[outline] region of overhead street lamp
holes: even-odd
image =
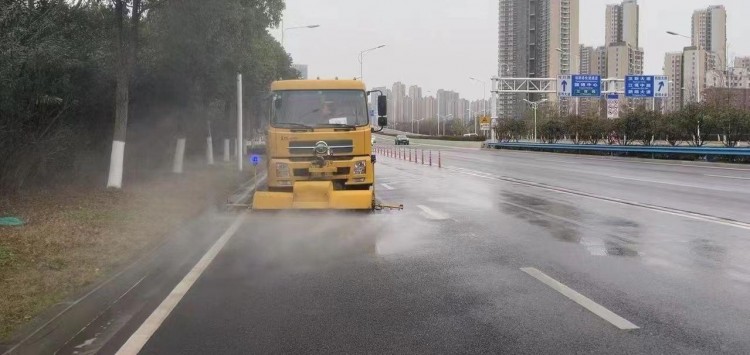
[[[530,101],[526,99],[522,100],[524,101],[531,105],[531,107],[534,111],[534,132],[533,139],[536,144],[537,142],[537,113],[539,105],[540,104],[544,102],[548,101],[548,99],[544,99],[536,101]]]
[[[486,88],[487,82],[485,81],[480,80],[473,77],[469,77],[470,80],[478,82],[482,84],[483,86],[483,95],[482,114],[485,115],[487,114],[486,105]]]
[[[467,108],[467,112],[469,112],[469,117],[472,121],[474,130],[474,134],[477,134],[478,132],[477,123],[477,118],[475,114],[472,114],[472,111],[470,107],[468,110]]]
[[[420,125],[421,121],[425,120],[427,118],[421,118],[423,119],[415,120],[412,122],[417,122],[417,134],[420,134],[421,136],[421,132]],[[413,131],[412,133],[414,133]]]
[[[287,30],[302,29],[311,29],[320,27],[320,25],[314,24],[315,25],[298,26],[283,28],[282,29],[282,33],[281,44],[283,48],[285,41],[285,33]]]
[[[359,77],[361,81],[364,81],[363,74],[363,66],[364,54],[365,54],[372,51],[385,47],[385,44],[375,47],[364,50],[359,53],[360,73]]]
[[[447,121],[449,118],[453,118],[453,114],[449,114],[441,117],[445,120],[443,120],[443,135],[447,134],[446,133],[446,129]],[[440,136],[440,120],[441,116],[439,114],[438,116],[438,136]]]
[[[692,38],[688,36],[684,35],[681,34],[676,32],[670,31],[666,31],[666,33],[670,35],[677,36],[689,39],[693,40],[692,39]]]

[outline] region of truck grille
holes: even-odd
[[[294,141],[289,143],[289,150],[291,155],[312,155],[314,150],[315,144],[319,141]],[[326,140],[332,154],[344,154],[353,152],[353,140]]]

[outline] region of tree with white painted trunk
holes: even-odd
[[[115,14],[116,75],[115,120],[107,188],[122,189],[126,138],[130,98],[130,80],[133,73],[133,68],[135,64],[140,20],[145,8],[141,0],[112,0]]]

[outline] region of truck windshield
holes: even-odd
[[[363,126],[368,124],[368,116],[365,92],[355,90],[305,90],[303,91],[279,91],[273,94],[271,121],[272,126],[307,126],[311,127],[332,126]]]

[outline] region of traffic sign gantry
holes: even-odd
[[[601,94],[601,77],[597,75],[558,75],[558,95],[562,97],[599,97]]]
[[[666,76],[640,75],[634,75],[625,77],[625,93],[626,97],[639,98],[651,98],[658,97],[656,98],[668,97],[669,92],[668,77]]]

